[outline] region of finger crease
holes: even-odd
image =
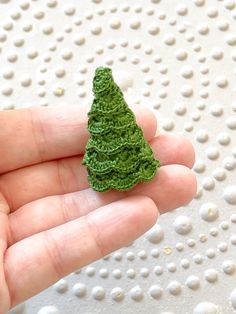
[[[45,246],[46,253],[49,258],[49,259],[56,274],[57,278],[60,278],[64,276],[63,265],[61,254],[56,242],[52,236],[50,230],[46,230],[48,231],[44,231],[43,234],[45,239],[44,244],[45,242],[44,248]]]
[[[61,210],[63,222],[67,222],[71,220],[71,218],[69,212],[69,207],[67,203],[67,196],[65,195],[61,195],[59,196],[60,198]]]
[[[106,255],[104,243],[103,242],[100,235],[100,230],[97,226],[95,222],[88,216],[90,215],[85,215],[87,216],[84,216],[86,220],[88,228],[93,239],[100,254],[100,258],[104,257]]]
[[[45,152],[46,151],[42,148],[44,147],[47,147],[46,135],[44,131],[43,125],[38,116],[37,119],[37,125],[36,122],[35,122],[33,110],[32,111],[29,107],[30,118],[32,127],[32,131],[35,144],[35,145],[37,149],[38,155],[41,162],[45,161],[45,156],[44,158]],[[39,134],[41,135],[39,138]]]
[[[62,160],[58,160],[56,161],[57,171],[58,181],[60,185],[62,192],[62,194],[66,194],[67,190],[64,184],[63,175],[62,176],[63,171],[61,171],[62,166],[61,161]]]

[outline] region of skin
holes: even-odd
[[[72,106],[68,108],[62,107],[34,108],[0,112],[0,145],[1,149],[0,170],[0,314],[5,314],[9,309],[41,291],[68,274],[132,242],[154,225],[159,215],[168,211],[184,205],[191,201],[196,192],[196,179],[191,169],[194,163],[194,151],[190,141],[180,136],[161,133],[156,137],[157,124],[155,115],[145,107],[137,106],[132,108],[139,124],[144,131],[145,138],[150,142],[156,157],[160,160],[162,165],[154,179],[148,183],[140,183],[131,190],[126,192],[111,191],[104,193],[98,193],[89,188],[85,166],[81,164],[86,143],[89,136],[87,129],[87,112],[89,108],[81,106]]]

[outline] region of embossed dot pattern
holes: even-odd
[[[1,61],[0,78],[0,110],[9,110],[37,105],[44,106],[73,105],[90,104],[92,100],[92,80],[95,68],[100,65],[111,66],[115,79],[123,91],[127,102],[147,106],[155,112],[162,131],[182,134],[193,142],[196,150],[196,161],[193,169],[198,179],[198,192],[191,203],[172,212],[161,216],[155,226],[131,245],[114,252],[100,260],[87,266],[60,280],[45,291],[13,309],[11,313],[19,314],[100,313],[138,313],[163,314],[192,313],[197,314],[236,313],[236,216],[235,212],[236,198],[236,86],[235,82],[236,68],[236,0],[139,0],[134,3],[130,1],[100,0],[77,1],[47,0],[43,1],[29,0],[0,0],[0,57]]]

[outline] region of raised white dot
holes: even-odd
[[[200,208],[199,213],[202,219],[208,222],[210,222],[214,221],[218,218],[219,214],[219,211],[216,204],[211,202],[206,202],[208,203],[204,203]]]
[[[127,252],[126,254],[126,258],[130,261],[132,261],[136,258],[135,257],[134,253],[130,251],[131,252]]]
[[[95,268],[96,267],[88,266],[85,271],[86,275],[90,277],[94,276],[96,271]]]
[[[126,91],[133,86],[133,77],[130,72],[126,71],[122,70],[124,71],[120,71],[114,72],[114,76],[115,80],[119,86],[122,90],[122,91]]]
[[[15,105],[10,101],[5,101],[7,102],[3,102],[3,110],[11,110],[15,108]]]
[[[137,19],[132,19],[129,23],[130,28],[134,30],[136,30],[140,28],[141,24],[141,22]]]
[[[235,7],[235,0],[225,0],[224,3],[224,7],[229,10],[233,10]]]
[[[223,196],[226,202],[232,205],[235,205],[236,203],[236,185],[230,185],[228,186],[224,189]]]
[[[218,235],[218,229],[216,227],[212,227],[214,228],[211,228],[209,232],[211,236],[217,237],[216,236]]]
[[[123,257],[122,253],[118,251],[114,253],[113,256],[116,261],[121,261]]]
[[[208,141],[209,137],[207,130],[203,129],[199,130],[196,134],[196,140],[201,143],[204,143]]]
[[[194,308],[193,313],[194,314],[219,314],[218,307],[214,304],[210,302],[203,302],[201,303],[200,303]]]
[[[232,214],[230,217],[230,219],[232,223],[236,223],[236,214]]]
[[[216,60],[221,60],[223,58],[224,54],[222,50],[220,48],[216,47],[214,48],[210,51],[210,53],[211,57]]]
[[[146,234],[146,239],[151,243],[156,244],[162,241],[164,237],[164,232],[162,227],[158,224],[156,225],[149,230]]]
[[[42,19],[44,16],[45,15],[44,12],[38,9],[37,8],[34,12],[33,10],[33,14],[34,18],[38,19]]]
[[[104,268],[101,268],[99,271],[99,276],[102,278],[107,278],[109,276],[109,272],[108,269]]]
[[[10,68],[3,68],[2,72],[2,76],[6,79],[12,79],[14,76],[14,71]]]
[[[176,267],[175,263],[172,262],[167,264],[167,269],[168,271],[173,273],[174,272],[176,271]]]
[[[149,34],[153,35],[157,35],[158,34],[160,30],[159,26],[155,23],[150,25],[149,25],[147,29]]]
[[[227,146],[230,142],[230,138],[228,134],[229,133],[224,132],[223,132],[219,133],[219,134],[217,138],[218,143],[225,146],[226,144]]]
[[[134,279],[136,276],[136,271],[133,269],[128,269],[126,272],[127,277],[131,279]]]
[[[37,49],[36,51],[34,48],[29,48],[26,50],[26,54],[29,59],[35,59],[38,55]]]
[[[217,147],[215,146],[211,146],[207,148],[206,151],[206,156],[211,160],[216,160],[219,156],[219,152]]]
[[[231,156],[229,157],[224,158],[223,162],[223,166],[226,170],[231,171],[235,169],[236,167],[236,160],[232,157]]]
[[[180,261],[180,265],[185,269],[188,269],[190,267],[190,263],[188,259],[183,259]]]
[[[2,95],[6,96],[10,96],[13,92],[13,88],[8,85],[3,85],[1,90],[2,94]]]
[[[23,87],[27,87],[31,85],[32,81],[32,80],[29,76],[25,75],[21,77],[20,80],[21,84]]]
[[[235,289],[231,292],[230,296],[230,300],[233,308],[236,309],[236,289]]]
[[[93,287],[91,292],[92,296],[95,300],[99,300],[100,301],[104,299],[105,295],[105,291],[103,287],[99,286],[94,286],[96,287]]]
[[[190,122],[188,122],[184,124],[184,130],[188,132],[191,132],[192,131],[194,127],[192,123]]]
[[[223,270],[225,274],[231,275],[234,274],[236,266],[235,267],[235,262],[231,260],[225,260],[222,264],[222,270]]]
[[[62,66],[57,66],[55,70],[55,75],[59,78],[60,78],[64,77],[66,73],[65,68],[61,67]]]
[[[211,190],[215,187],[215,182],[213,178],[209,177],[205,177],[202,181],[202,187],[206,190],[210,191]]]
[[[159,299],[162,295],[163,293],[163,289],[160,285],[154,284],[156,285],[152,285],[149,289],[148,292],[151,297],[155,299]]]
[[[24,22],[22,27],[23,31],[28,32],[30,32],[32,29],[32,24],[28,22]]]
[[[185,97],[191,97],[193,94],[193,89],[191,85],[186,85],[188,84],[181,86],[180,90],[181,94]]]
[[[24,39],[22,37],[18,36],[14,38],[13,41],[14,45],[17,47],[22,47],[24,44]]]
[[[4,30],[5,29],[7,31],[9,31],[13,29],[13,23],[10,19],[8,20],[9,19],[5,20],[2,22],[2,26]]]
[[[229,24],[227,20],[222,19],[218,21],[217,24],[219,30],[224,31],[228,30],[229,26]]]
[[[179,215],[175,220],[173,224],[175,231],[179,234],[183,235],[187,234],[191,231],[192,227],[192,223],[189,217],[183,215]]]
[[[141,277],[146,278],[148,277],[150,272],[148,268],[144,267],[143,266],[140,270],[140,273]]]
[[[232,130],[235,130],[236,128],[236,117],[232,117],[234,116],[227,118],[226,123],[227,127]]]
[[[203,23],[202,23],[198,25],[197,28],[198,32],[202,35],[207,35],[209,32],[209,28],[207,24]]]
[[[70,4],[68,5],[64,8],[64,13],[69,16],[71,16],[75,14],[76,10],[75,6],[74,6]]]
[[[154,273],[159,276],[160,275],[164,274],[163,273],[163,268],[162,267],[158,265],[159,266],[155,266],[154,269]]]
[[[52,34],[53,30],[53,26],[50,24],[44,24],[42,28],[42,32],[46,35],[48,35]]]
[[[223,113],[223,109],[222,105],[218,104],[215,104],[210,107],[210,111],[213,116],[220,117]]]
[[[226,242],[220,242],[217,246],[218,250],[223,253],[227,251],[228,250],[228,246]]]
[[[181,3],[176,6],[176,11],[179,15],[183,16],[187,14],[188,13],[188,9],[186,5],[183,3]]]
[[[84,44],[85,42],[85,37],[81,34],[77,34],[74,38],[74,42],[75,44],[80,46]]]
[[[214,18],[218,16],[218,11],[216,7],[212,6],[210,7],[208,7],[206,11],[207,16],[211,18]]]
[[[7,38],[6,34],[4,33],[0,33],[0,42],[5,42]]]
[[[215,82],[217,86],[221,88],[225,88],[228,84],[228,81],[226,77],[222,75],[217,77],[216,76]]]
[[[153,248],[151,251],[151,256],[155,258],[159,257],[160,253],[160,252],[157,248]]]
[[[205,0],[194,0],[194,4],[197,6],[203,6],[205,4]]]
[[[130,297],[135,301],[140,301],[144,298],[144,294],[143,291],[140,286],[136,285],[138,286],[133,287],[130,291]]]
[[[206,256],[211,259],[215,257],[216,253],[215,254],[215,250],[210,248],[211,249],[207,249],[206,252]]]
[[[176,115],[177,113],[177,115],[181,116],[185,114],[187,110],[186,105],[183,103],[178,103],[174,105],[174,111]]]
[[[119,302],[123,300],[125,296],[124,290],[123,289],[119,287],[116,287],[112,289],[110,294],[111,294],[112,299],[117,302]]]
[[[218,277],[218,273],[216,269],[210,268],[211,269],[207,269],[204,273],[204,276],[206,280],[210,283],[213,283],[217,281]]]
[[[187,287],[193,290],[194,290],[198,289],[200,285],[200,281],[198,277],[194,275],[190,275],[186,280],[185,284],[186,284]]]
[[[184,246],[182,242],[178,242],[175,247],[176,247],[176,250],[180,252],[184,250]]]
[[[198,173],[202,173],[204,172],[206,168],[205,163],[203,160],[196,160],[194,165],[193,170]]]
[[[174,34],[169,33],[165,35],[163,39],[163,40],[165,44],[170,46],[175,44],[176,40]]]
[[[204,259],[202,255],[199,254],[195,254],[193,257],[193,261],[197,264],[201,264],[202,263]]]
[[[116,279],[120,279],[122,276],[122,271],[119,269],[114,269],[112,272],[113,277]]]
[[[226,177],[226,173],[224,169],[219,167],[218,167],[214,169],[212,174],[214,178],[218,181],[223,181]]]
[[[68,284],[66,280],[64,279],[62,279],[60,280],[53,285],[54,289],[59,293],[65,293],[68,289]]]
[[[167,118],[162,122],[162,127],[165,131],[169,131],[173,130],[174,126],[174,122],[173,119]]]
[[[232,33],[228,34],[230,35],[227,35],[226,39],[226,43],[231,46],[232,46],[236,45],[236,35]]]
[[[235,234],[231,236],[230,239],[231,244],[236,245],[236,234]]]
[[[93,35],[97,35],[101,34],[102,30],[101,26],[97,23],[93,23],[90,28],[90,30]]]
[[[167,287],[167,291],[168,290],[170,294],[175,295],[175,296],[180,294],[181,292],[181,286],[179,282],[177,281],[173,281],[169,283]]]
[[[175,54],[176,58],[180,61],[182,61],[186,60],[188,55],[186,51],[187,50],[185,50],[181,48],[181,49],[176,50]]]
[[[37,313],[38,314],[61,314],[61,312],[54,306],[45,306],[41,308]]]
[[[117,17],[113,17],[109,22],[109,24],[111,28],[116,30],[120,28],[121,26],[121,22],[119,18]]]

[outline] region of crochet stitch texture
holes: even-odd
[[[95,72],[93,83],[93,88],[94,98],[90,112],[88,114],[88,130],[90,134],[90,138],[86,146],[86,151],[83,160],[83,164],[87,166],[88,176],[89,183],[94,190],[101,192],[107,191],[113,189],[125,191],[131,188],[141,181],[150,181],[155,175],[157,170],[160,165],[160,161],[155,159],[151,148],[144,138],[143,131],[136,123],[135,116],[128,106],[124,99],[122,92],[114,81],[111,69],[106,67],[98,67]]]

